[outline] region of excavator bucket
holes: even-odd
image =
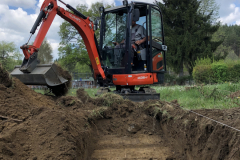
[[[30,73],[23,73],[20,69],[21,66],[15,66],[14,70],[10,73],[12,76],[17,78],[23,83],[27,85],[44,85],[52,87],[57,86],[58,86],[67,82],[69,80],[64,79],[63,77],[59,75],[58,67],[54,64],[40,64],[42,65],[37,65],[35,69]]]

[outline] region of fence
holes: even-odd
[[[93,77],[93,74],[91,73],[85,73],[73,72],[71,73],[72,77],[72,80],[75,81],[82,81],[82,79],[88,79]]]
[[[98,85],[94,85],[94,80],[91,76],[89,79],[83,79],[80,81],[74,80],[76,81],[72,81],[71,89],[86,88],[98,88]],[[29,86],[31,89],[40,90],[45,90],[49,87],[45,86],[33,85],[29,85]]]

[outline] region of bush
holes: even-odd
[[[195,61],[196,65],[209,65],[213,62],[212,61],[211,59],[207,57],[208,58],[199,58],[201,59],[197,58],[197,60]]]
[[[212,78],[213,82],[217,83],[221,83],[226,81],[229,80],[228,77],[227,72],[228,74],[227,70],[228,72],[228,66],[223,62],[219,62],[211,64],[211,68],[213,72],[214,77],[213,80]]]
[[[240,61],[236,61],[233,63],[226,63],[223,61],[219,61],[211,64],[207,64],[199,63],[194,67],[193,72],[193,79],[198,83],[222,83],[228,81],[234,82],[238,82],[240,79]]]
[[[193,79],[194,79],[196,83],[211,83],[213,79],[213,71],[211,70],[211,66],[209,65],[198,65],[194,67],[193,72]]]

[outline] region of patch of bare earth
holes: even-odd
[[[135,160],[197,160],[213,159],[226,160],[240,160],[240,133],[234,130],[188,112],[181,109],[176,101],[171,102],[155,101],[147,101],[143,103],[135,103],[128,100],[124,100],[117,95],[111,94],[106,94],[101,97],[95,98],[90,97],[81,89],[77,91],[77,97],[65,96],[57,98],[36,93],[16,79],[13,79],[12,85],[5,85],[6,78],[10,76],[8,74],[4,76],[0,76],[0,159],[29,159],[36,160],[40,159],[87,160],[112,160],[116,159]],[[197,112],[236,128],[240,130],[240,107],[226,110],[197,110]],[[0,68],[0,73],[3,73],[2,68]]]

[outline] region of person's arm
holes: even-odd
[[[119,43],[117,42],[113,42],[114,45],[119,45]],[[125,39],[123,39],[120,43],[120,44],[125,42]]]
[[[125,39],[124,39],[119,43],[124,43],[125,41]]]
[[[135,42],[138,46],[139,45],[145,42],[146,41],[146,37],[144,37],[144,38]]]

